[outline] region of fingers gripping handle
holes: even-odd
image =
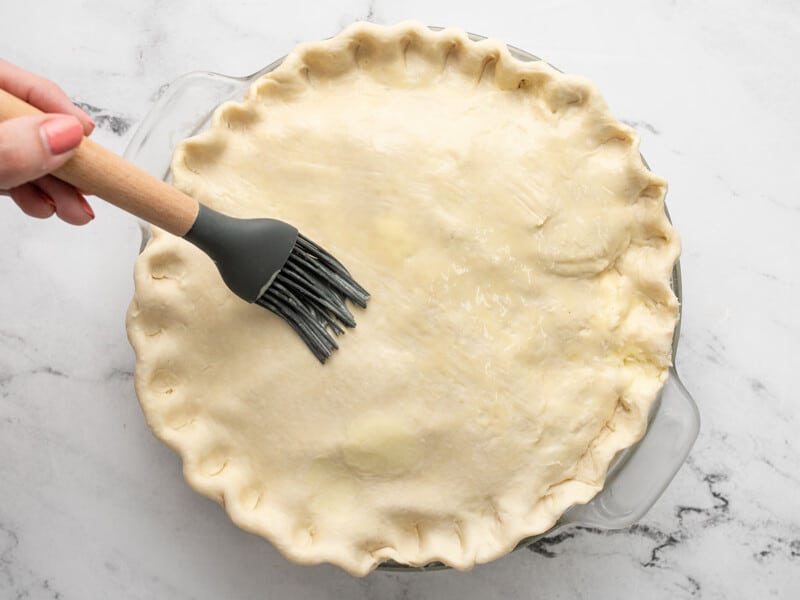
[[[118,207],[178,236],[183,236],[193,225],[198,213],[198,204],[195,200],[85,137],[74,156],[52,174],[86,193],[95,195]],[[0,121],[23,116],[41,114],[39,110],[0,88]]]

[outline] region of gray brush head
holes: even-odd
[[[196,221],[184,238],[199,247],[213,259],[226,285],[237,295],[247,301],[265,307],[288,322],[322,364],[338,346],[333,336],[345,333],[340,324],[350,328],[356,325],[354,317],[345,304],[346,298],[365,309],[369,295],[352,277],[342,264],[322,248],[299,233],[293,226],[275,219],[237,219],[219,213],[201,204]]]

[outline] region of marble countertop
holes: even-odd
[[[133,355],[125,337],[124,316],[132,291],[132,267],[140,233],[134,219],[96,200],[97,220],[84,229],[28,218],[0,196],[0,526],[0,599],[279,598],[794,598],[800,596],[800,400],[790,377],[800,371],[800,273],[800,198],[797,187],[800,78],[794,57],[800,50],[800,5],[791,2],[635,0],[522,2],[344,0],[336,3],[187,0],[173,1],[42,0],[37,3],[0,3],[0,56],[55,80],[98,121],[95,139],[120,153],[166,82],[195,69],[242,75],[253,72],[302,41],[330,36],[355,19],[391,23],[406,19],[455,26],[505,40],[597,82],[616,115],[640,131],[643,151],[654,170],[670,180],[669,207],[683,241],[684,313],[677,368],[699,405],[704,423],[688,462],[642,522],[622,532],[572,528],[470,573],[374,574],[358,580],[331,566],[303,567],[289,564],[267,543],[235,528],[220,507],[191,491],[183,481],[178,457],[149,434],[132,386]]]

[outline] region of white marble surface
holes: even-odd
[[[96,201],[97,220],[81,231],[55,221],[34,221],[0,200],[0,599],[216,598],[796,598],[800,593],[800,401],[793,378],[800,370],[800,266],[800,197],[797,183],[800,77],[795,58],[800,49],[800,4],[790,1],[608,0],[604,2],[359,1],[270,3],[259,0],[202,1],[42,0],[0,3],[0,56],[57,80],[76,101],[88,104],[100,127],[94,137],[119,153],[165,83],[187,71],[203,69],[235,74],[251,73],[301,41],[329,36],[356,18],[391,23],[408,18],[485,33],[539,54],[563,69],[595,79],[615,113],[641,131],[644,152],[653,168],[670,180],[669,204],[684,245],[685,308],[678,368],[701,408],[703,428],[688,463],[642,523],[622,532],[573,529],[470,573],[374,574],[359,581],[334,568],[290,566],[270,545],[233,527],[220,507],[190,491],[183,481],[178,458],[149,434],[132,390],[133,356],[125,337],[123,318],[132,290],[131,270],[139,241],[134,219]]]

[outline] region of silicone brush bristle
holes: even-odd
[[[287,321],[321,363],[325,362],[338,346],[334,337],[344,333],[342,326],[355,327],[356,321],[344,301],[348,300],[365,309],[370,294],[355,281],[345,267],[329,253],[312,241],[298,233],[295,244],[286,262],[273,281],[256,302]]]

